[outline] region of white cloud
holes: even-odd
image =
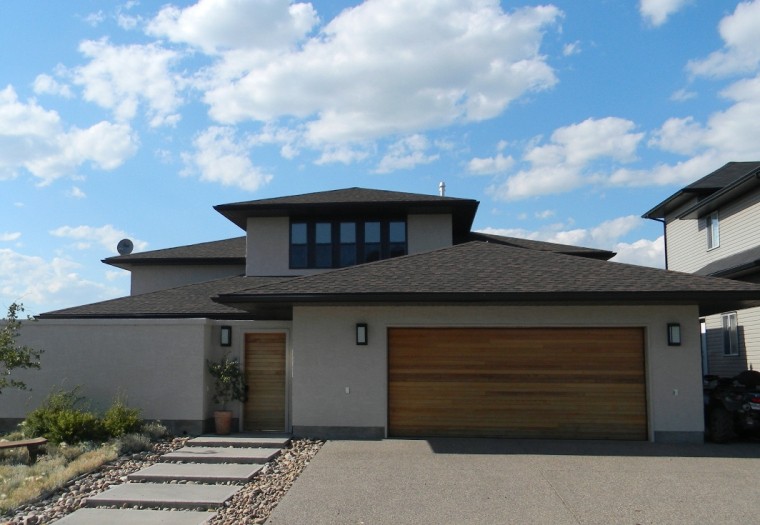
[[[514,160],[511,155],[505,156],[499,152],[496,156],[483,158],[476,157],[471,159],[467,165],[467,171],[474,174],[485,174],[502,173],[508,171],[514,164]]]
[[[140,106],[144,104],[151,126],[174,125],[180,118],[176,112],[182,101],[180,91],[184,85],[184,79],[170,72],[170,67],[179,57],[175,51],[166,49],[156,44],[119,46],[113,45],[104,39],[96,41],[89,40],[81,43],[79,47],[80,52],[91,60],[88,64],[74,69],[74,82],[84,87],[84,99],[114,112],[115,117],[122,122],[134,118]]]
[[[534,215],[536,218],[544,220],[547,219],[554,217],[557,213],[553,210],[542,210],[544,211],[535,212]]]
[[[563,56],[570,56],[578,54],[581,52],[580,41],[576,41],[574,42],[565,44],[563,47]]]
[[[72,239],[78,242],[74,245],[77,249],[89,249],[93,243],[98,244],[110,252],[115,252],[118,242],[124,238],[131,238],[137,251],[143,251],[147,248],[148,243],[144,241],[132,238],[128,234],[122,230],[117,229],[111,225],[106,225],[98,227],[82,225],[77,227],[67,226],[62,226],[48,232],[56,237]]]
[[[99,11],[89,14],[83,18],[85,22],[93,27],[95,27],[105,21],[106,17],[103,11],[99,9]]]
[[[23,303],[27,314],[34,315],[42,313],[41,308],[46,310],[55,309],[112,298],[121,295],[125,295],[127,284],[119,288],[111,287],[95,282],[80,275],[81,265],[70,259],[58,257],[48,260],[39,257],[22,254],[9,249],[0,249],[0,305],[7,305],[15,301]]]
[[[634,161],[637,147],[645,134],[634,132],[635,124],[631,121],[614,117],[598,119],[588,119],[580,123],[560,128],[552,133],[549,143],[533,145],[524,154],[522,160],[531,164],[529,168],[509,177],[503,184],[491,188],[490,192],[498,199],[511,200],[546,194],[561,193],[578,187],[586,183],[603,181],[606,176],[596,171],[595,162],[603,160],[624,163]]]
[[[639,5],[639,9],[641,16],[654,26],[659,26],[663,24],[667,21],[668,17],[680,10],[693,0],[640,0]]]
[[[389,146],[387,151],[376,169],[376,173],[386,173],[401,169],[411,169],[420,164],[428,164],[438,159],[439,155],[435,154],[427,156],[426,152],[430,146],[429,142],[425,136],[419,134],[415,134],[399,140]]]
[[[750,2],[740,2],[732,14],[722,19],[719,25],[720,34],[724,42],[723,49],[713,52],[706,59],[691,61],[687,66],[693,75],[718,77],[738,73],[745,73],[755,71],[760,63],[760,33],[756,30],[760,22],[760,1],[755,0]]]
[[[370,154],[373,148],[364,142],[363,144],[329,144],[324,147],[320,156],[314,163],[320,165],[334,163],[351,164],[366,159]]]
[[[238,141],[232,128],[214,126],[199,134],[194,141],[195,151],[187,152],[181,154],[186,166],[183,175],[187,176],[197,172],[203,181],[219,183],[225,186],[234,186],[249,191],[255,191],[270,181],[272,176],[264,172],[261,168],[254,166],[250,159],[248,151],[250,144],[245,141]]]
[[[73,96],[70,86],[58,82],[51,76],[44,74],[40,74],[35,79],[33,86],[34,92],[38,94],[47,94],[58,95],[67,98],[72,98]]]
[[[10,242],[18,240],[21,236],[21,232],[0,232],[0,242]]]
[[[288,0],[200,0],[196,4],[183,9],[173,6],[165,6],[149,24],[147,30],[149,34],[166,37],[173,42],[190,44],[210,54],[232,49],[253,51],[258,50],[287,50],[307,35],[318,21],[316,12],[310,3],[292,3]]]
[[[683,102],[697,98],[697,92],[689,91],[685,89],[680,89],[671,94],[670,100],[678,102]]]
[[[67,193],[68,196],[79,199],[86,198],[86,193],[76,186],[73,186]]]
[[[660,268],[665,268],[664,236],[661,236],[654,240],[641,239],[631,243],[616,243],[613,250],[618,254],[610,260],[612,261]]]
[[[79,166],[89,162],[99,169],[111,170],[119,166],[137,150],[137,137],[128,125],[100,122],[86,129],[72,128],[66,131],[57,112],[45,109],[32,100],[26,103],[19,101],[15,91],[11,85],[0,91],[0,179],[16,174],[19,169],[25,169],[46,184],[66,175],[72,175]]]
[[[672,118],[667,120],[660,129],[654,132],[652,137],[648,145],[657,147],[665,151],[686,155],[690,155],[696,152],[704,142],[705,136],[705,131],[701,125],[695,122],[691,116],[686,118]]]
[[[411,4],[400,0],[370,0],[345,10],[322,29],[319,35],[310,37],[296,48],[281,52],[276,60],[259,61],[243,53],[225,56],[225,61],[213,73],[218,83],[204,94],[212,117],[221,123],[237,123],[248,119],[266,122],[288,117],[305,120],[304,138],[314,147],[321,148],[329,144],[362,142],[392,135],[409,135],[463,121],[479,121],[497,116],[514,100],[527,93],[547,89],[555,84],[557,78],[539,50],[544,32],[561,17],[561,12],[553,6],[522,8],[505,13],[497,0],[433,0]],[[208,48],[219,49],[221,39],[184,37]],[[244,62],[243,66],[233,67],[236,60]]]
[[[621,238],[629,234],[643,224],[644,220],[637,216],[630,215],[609,220],[591,228],[568,229],[562,224],[554,224],[537,231],[522,229],[485,228],[479,232],[563,244],[591,247],[613,251],[618,254],[611,260],[618,262],[664,268],[664,246],[663,237],[653,240],[641,239],[631,243],[621,242]]]

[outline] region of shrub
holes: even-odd
[[[169,432],[166,426],[165,426],[159,421],[152,421],[144,424],[142,428],[141,432],[149,437],[153,441],[157,441],[166,437],[169,435]]]
[[[150,449],[151,445],[151,441],[149,436],[144,434],[128,433],[117,438],[114,443],[117,454],[121,455],[124,454],[130,454],[139,452]]]
[[[76,443],[89,440],[99,440],[105,437],[105,431],[102,421],[92,413],[79,407],[83,402],[83,398],[78,396],[78,387],[68,391],[62,390],[51,393],[41,406],[29,414],[22,427],[25,436],[30,437],[43,436],[53,443]]]
[[[133,433],[140,430],[142,426],[142,421],[140,417],[140,410],[127,407],[123,399],[117,398],[103,416],[103,423],[105,430],[110,437],[119,437],[129,433]]]

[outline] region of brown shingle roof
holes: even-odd
[[[476,200],[421,194],[370,189],[354,187],[343,189],[218,205],[213,208],[244,230],[248,217],[285,216],[359,216],[366,217],[373,214],[383,216],[395,214],[404,215],[411,213],[452,213],[454,235],[466,235],[470,228],[479,204]]]
[[[80,306],[40,314],[41,319],[51,318],[246,318],[246,313],[237,308],[212,301],[212,296],[236,291],[285,279],[281,277],[250,277],[236,276],[136,295]]]
[[[234,238],[216,241],[206,242],[183,246],[110,257],[103,260],[104,263],[119,267],[140,264],[235,264],[244,265],[246,253],[246,236],[241,236]]]
[[[545,251],[592,258],[604,260],[609,260],[617,254],[611,251],[598,249],[533,240],[489,234],[477,232],[471,232],[470,236],[470,240],[476,241],[493,242],[515,247],[541,251]]]
[[[732,198],[736,194],[735,189],[747,182],[751,182],[755,174],[760,168],[760,162],[754,161],[752,162],[729,162],[706,176],[681,189],[644,214],[643,218],[662,219],[667,214],[683,205],[697,196],[702,198],[695,208],[701,210],[706,205],[710,205],[710,200],[720,198],[725,193],[725,198]]]
[[[471,242],[448,248],[287,280],[229,294],[222,294],[216,299],[227,304],[237,304],[250,310],[272,303],[350,302],[357,303],[458,303],[607,304],[699,304],[703,312],[722,311],[728,305],[734,307],[745,304],[760,305],[760,285],[751,284],[541,251],[521,249],[492,243]]]

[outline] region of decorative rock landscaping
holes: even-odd
[[[39,502],[21,507],[9,521],[0,520],[1,525],[41,525],[59,520],[81,508],[95,505],[98,499],[93,497],[115,486],[140,477],[129,476],[158,462],[164,456],[187,445],[188,438],[179,438],[172,441],[156,444],[151,451],[120,458],[114,462],[104,465],[96,471],[76,478],[64,487]],[[215,514],[207,513],[210,524],[254,524],[263,523],[300,473],[319,450],[323,442],[304,439],[292,441],[281,453],[262,467],[252,480],[244,485],[220,506],[214,509]],[[140,509],[148,507],[130,506],[129,509]],[[182,479],[170,483],[189,483]],[[177,509],[178,513],[197,514]],[[86,509],[90,513],[96,509]]]

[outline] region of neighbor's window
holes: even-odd
[[[720,243],[720,236],[719,219],[718,212],[716,211],[708,215],[706,219],[707,239],[708,250],[719,247]]]
[[[291,221],[290,234],[290,268],[296,269],[307,268],[338,268],[407,254],[407,242],[406,221],[397,219],[322,221],[305,219]]]
[[[722,314],[723,354],[729,356],[739,356],[739,345],[738,322],[736,312]]]

